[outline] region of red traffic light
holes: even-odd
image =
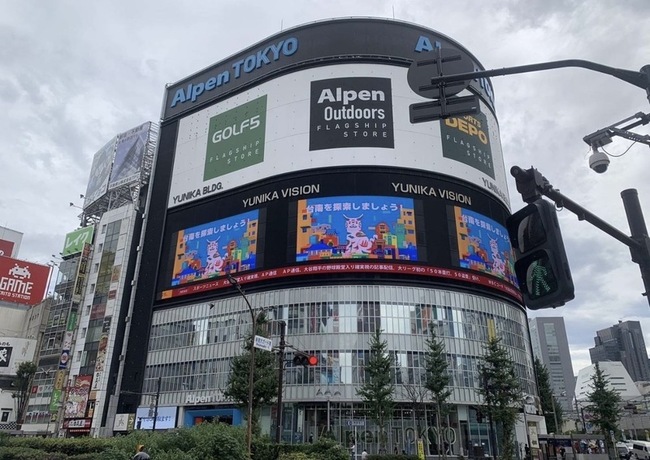
[[[313,355],[301,354],[296,354],[293,359],[294,366],[304,366],[306,367],[319,365],[318,364],[319,361],[317,357]]]

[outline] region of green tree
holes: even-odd
[[[387,419],[393,416],[394,400],[393,396],[395,388],[392,364],[392,360],[387,351],[387,342],[381,340],[381,330],[377,329],[371,337],[370,344],[370,356],[365,369],[365,379],[364,383],[357,391],[357,395],[361,397],[368,409],[370,417],[377,423],[380,432],[379,441],[380,449],[386,451],[386,442],[385,427]]]
[[[259,431],[259,422],[260,409],[273,403],[277,395],[278,385],[276,360],[274,354],[260,349],[256,349],[254,360],[254,378],[252,411],[253,415],[252,426],[254,433]],[[253,340],[253,335],[249,335],[245,340],[243,346],[243,353],[233,358],[231,362],[231,371],[224,394],[228,398],[237,403],[240,408],[248,409],[250,363]],[[267,319],[261,313],[256,322],[257,335],[268,337]]]
[[[37,370],[37,367],[35,363],[30,361],[26,361],[19,364],[15,377],[12,383],[14,390],[12,396],[15,400],[17,417],[16,418],[17,424],[20,425],[24,422],[24,418],[28,403],[34,376]]]
[[[433,324],[430,324],[430,335],[426,342],[427,350],[425,357],[425,379],[424,386],[430,392],[432,401],[436,410],[436,444],[438,448],[438,455],[442,451],[443,458],[446,458],[446,450],[441,438],[441,417],[448,413],[448,406],[447,401],[452,392],[448,388],[450,381],[450,377],[448,373],[448,365],[444,342],[437,338]]]
[[[563,418],[563,413],[562,408],[554,394],[551,386],[549,374],[547,369],[539,359],[535,358],[534,363],[541,406],[545,419],[548,432],[551,433],[562,434]],[[556,427],[555,419],[558,425]]]
[[[594,426],[598,427],[600,433],[604,435],[606,446],[610,449],[611,445],[610,431],[617,435],[619,431],[617,423],[620,417],[621,407],[620,408],[621,399],[620,395],[609,383],[608,375],[601,370],[599,364],[595,363],[595,371],[591,378],[591,383],[589,386],[592,390],[586,394],[589,403],[586,408],[591,415],[591,421]]]
[[[522,396],[518,378],[515,371],[514,363],[507,351],[501,344],[501,339],[492,337],[485,346],[485,353],[481,358],[479,365],[479,376],[481,383],[479,393],[483,396],[486,406],[485,412],[492,423],[496,423],[501,429],[500,435],[496,437],[500,440],[498,452],[503,459],[508,460],[515,458],[516,450],[514,438],[515,426],[518,419]]]

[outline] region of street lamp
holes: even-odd
[[[251,342],[248,390],[248,415],[247,438],[247,449],[249,458],[252,458],[252,451],[251,447],[252,439],[252,423],[253,401],[254,370],[255,362],[255,348]],[[226,275],[231,286],[235,287],[244,300],[250,312],[252,324],[251,340],[253,342],[256,331],[257,319],[252,306],[238,281],[229,272]]]
[[[556,435],[559,431],[559,433],[562,434],[563,430],[561,430],[558,424],[558,420],[556,411],[555,400],[555,395],[553,391],[551,391],[551,400],[554,419]],[[563,397],[566,396],[566,392],[564,391],[559,394]]]

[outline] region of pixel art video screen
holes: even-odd
[[[176,236],[176,245],[171,286],[177,286],[218,277],[224,275],[228,272],[233,273],[256,269],[259,211],[255,210],[210,222],[179,231]]]
[[[418,261],[418,254],[416,236],[416,226],[413,199],[381,196],[337,196],[333,197],[298,200],[297,218],[296,261],[301,262],[338,259],[377,259]]]

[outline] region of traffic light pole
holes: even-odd
[[[283,429],[282,417],[283,409],[283,385],[284,363],[284,350],[286,346],[285,338],[286,330],[286,322],[281,321],[279,322],[280,328],[280,340],[278,350],[279,350],[278,357],[278,386],[277,401],[276,424],[276,443],[280,445]]]
[[[624,190],[621,194],[632,237],[628,236],[564,195],[554,188],[542,174],[534,168],[525,170],[515,165],[511,170],[511,174],[516,179],[517,188],[525,202],[530,203],[544,196],[548,197],[559,207],[565,208],[577,215],[579,220],[585,220],[606,233],[629,247],[632,257],[632,261],[639,264],[644,285],[646,292],[642,294],[647,297],[650,305],[650,252],[650,240],[639,201],[637,191],[633,189]]]

